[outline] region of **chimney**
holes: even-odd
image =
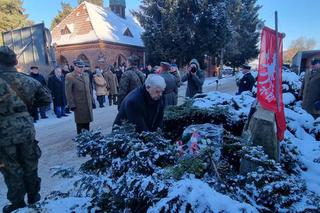
[[[123,18],[125,18],[126,1],[124,0],[109,0],[109,6],[114,13]]]

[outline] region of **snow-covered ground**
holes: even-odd
[[[44,198],[50,192],[58,188],[63,188],[65,183],[61,182],[61,179],[56,177],[51,177],[52,172],[50,168],[61,165],[64,167],[73,167],[78,168],[86,159],[77,157],[75,144],[72,140],[76,135],[76,130],[73,115],[71,113],[68,117],[64,117],[60,119],[55,118],[53,112],[49,111],[48,113],[49,119],[40,119],[35,125],[37,135],[36,137],[42,150],[42,156],[39,163],[39,173],[42,180],[41,194]],[[94,110],[94,120],[91,124],[91,129],[101,129],[103,133],[109,133],[111,129],[114,120],[117,113],[117,106],[107,106],[104,108],[98,108]],[[204,84],[203,91],[205,92],[218,90],[230,94],[235,94],[236,90],[237,90],[234,77],[230,76],[226,76],[225,78],[219,80],[219,84],[217,88],[216,83],[217,78],[213,77],[207,78]],[[7,203],[6,194],[7,189],[3,180],[2,175],[0,175],[0,207]],[[179,103],[183,103],[186,89],[186,82],[179,89]]]

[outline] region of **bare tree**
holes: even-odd
[[[291,61],[295,54],[299,51],[311,50],[315,48],[317,43],[315,39],[312,38],[300,37],[291,42],[288,49],[284,53],[284,63],[291,63]]]

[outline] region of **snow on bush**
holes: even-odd
[[[236,201],[227,196],[220,193],[211,188],[208,184],[204,182],[197,179],[185,179],[175,183],[169,190],[168,196],[157,203],[152,207],[148,209],[148,213],[169,212],[236,212],[258,212],[255,208],[247,204]]]
[[[135,132],[133,126],[127,124],[121,127],[116,128],[112,134],[102,135],[100,131],[84,132],[75,139],[78,149],[79,156],[87,156],[88,160],[82,164],[80,171],[64,168],[53,168],[55,176],[61,176],[71,189],[55,191],[48,195],[46,199],[35,207],[37,211],[54,212],[74,211],[79,212],[101,211],[114,212],[291,212],[320,211],[320,201],[319,175],[320,167],[320,149],[315,137],[319,135],[320,123],[319,118],[315,121],[311,115],[301,108],[301,102],[296,100],[296,96],[301,84],[297,81],[298,77],[294,73],[284,72],[284,80],[283,88],[287,91],[284,94],[286,105],[285,112],[287,124],[284,141],[280,143],[281,159],[278,163],[269,159],[261,147],[250,146],[246,138],[241,136],[241,132],[254,99],[251,93],[245,92],[238,96],[229,95],[218,92],[212,92],[200,95],[180,106],[171,107],[166,111],[164,121],[164,132],[144,133],[139,134]],[[254,162],[257,166],[256,170],[240,175],[240,160]],[[58,206],[53,208],[53,204]]]

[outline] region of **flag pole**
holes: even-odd
[[[279,61],[279,48],[278,25],[278,14],[276,10],[275,13],[275,22],[276,40],[276,67],[275,65],[276,71],[276,92],[277,108],[279,113],[281,109],[280,106],[280,96],[279,98],[280,92],[280,85],[279,78],[280,80]]]

